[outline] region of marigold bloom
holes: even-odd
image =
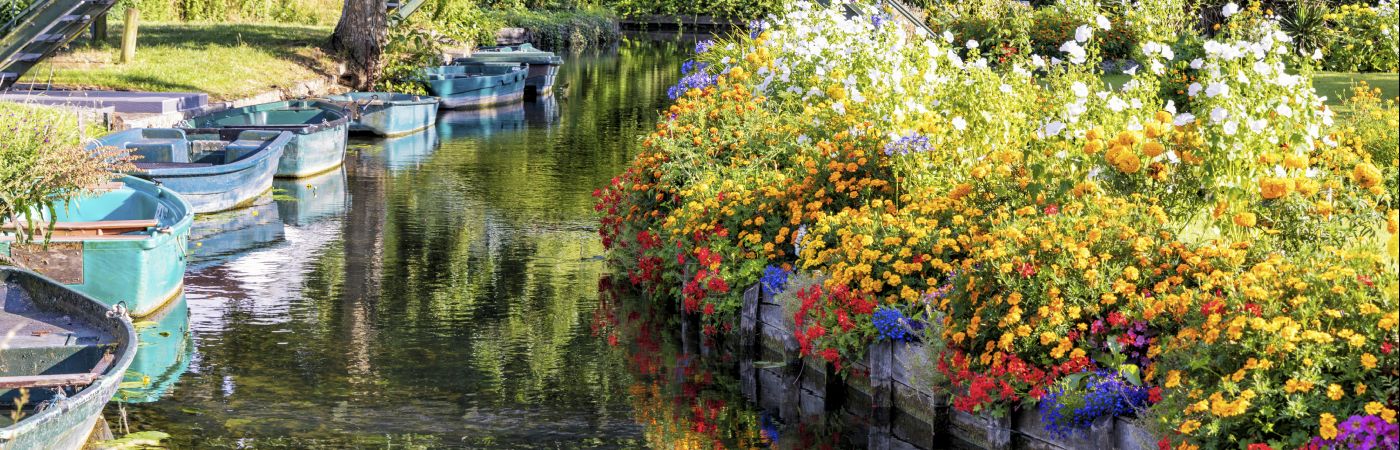
[[[1255,226],[1257,221],[1256,217],[1253,213],[1247,212],[1242,212],[1233,216],[1232,220],[1234,224],[1246,228],[1251,228]]]
[[[1352,180],[1363,188],[1370,188],[1376,185],[1382,181],[1382,175],[1379,169],[1369,163],[1361,163],[1356,165],[1352,172]]]

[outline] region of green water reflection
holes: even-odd
[[[559,76],[560,91],[554,99],[491,111],[445,114],[436,128],[394,140],[355,141],[344,169],[314,179],[279,183],[272,202],[205,221],[202,234],[195,240],[186,293],[193,350],[174,366],[188,369],[172,386],[161,386],[154,402],[126,405],[131,430],[160,430],[174,435],[174,447],[340,448],[349,447],[598,448],[671,447],[661,430],[695,428],[683,415],[658,422],[656,407],[688,409],[691,401],[729,411],[721,442],[738,445],[759,443],[760,415],[743,408],[727,385],[703,385],[706,396],[693,395],[685,383],[652,388],[667,372],[684,371],[667,352],[632,333],[618,343],[617,303],[606,286],[590,193],[627,166],[639,135],[651,131],[694,38],[657,41],[631,40],[611,50],[570,56]]]

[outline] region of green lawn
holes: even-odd
[[[1382,99],[1393,99],[1400,95],[1400,74],[1392,73],[1353,73],[1319,72],[1314,75],[1314,86],[1320,96],[1327,96],[1327,104],[1335,106],[1339,105],[1350,97],[1350,90],[1353,83],[1360,81],[1365,81],[1372,87],[1377,87],[1382,89]],[[1131,77],[1121,74],[1108,74],[1103,76],[1104,81],[1114,87],[1120,86]]]
[[[73,50],[54,57],[31,70],[21,82],[47,82],[52,69],[54,83],[59,86],[123,90],[168,91],[194,91],[210,93],[211,99],[235,99],[290,86],[298,82],[328,76],[335,64],[321,49],[332,32],[332,27],[256,24],[142,24],[139,33],[136,61],[130,64],[119,64],[121,25],[114,23],[109,33],[110,39],[101,46],[75,42]]]

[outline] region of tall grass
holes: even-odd
[[[310,25],[333,25],[338,21],[344,0],[120,0],[114,10],[123,10],[129,6],[139,9],[143,21],[172,22],[178,21],[193,22],[269,22]],[[111,17],[120,17],[118,13]]]

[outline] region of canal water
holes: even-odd
[[[780,433],[795,446],[833,440],[812,426],[788,432],[742,400],[727,357],[697,358],[681,352],[673,316],[632,300],[612,283],[602,257],[591,193],[625,168],[641,135],[651,130],[695,38],[632,37],[614,48],[569,56],[561,71],[555,98],[483,111],[445,113],[435,128],[403,138],[353,141],[344,169],[313,178],[278,183],[274,192],[255,206],[197,220],[184,300],[141,324],[142,346],[118,402],[108,408],[107,418],[116,433],[156,430],[173,435],[168,444],[181,448],[660,448],[764,445]]]

